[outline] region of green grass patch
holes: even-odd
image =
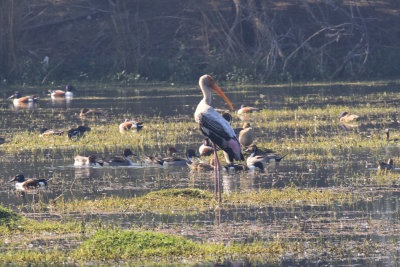
[[[61,200],[51,203],[50,209],[63,213],[73,212],[92,213],[101,213],[108,212],[112,213],[131,212],[149,212],[169,214],[173,213],[178,214],[199,213],[216,207],[219,204],[214,200],[213,195],[209,192],[198,189],[185,188],[187,189],[170,189],[152,192],[142,197],[126,198],[115,197],[115,196],[93,200],[81,200],[67,201]],[[228,195],[223,195],[223,205],[260,206],[281,206],[289,204],[300,205],[319,205],[332,204],[336,202],[351,202],[352,198],[352,194],[336,190],[328,189],[313,190],[309,189],[298,189],[294,187],[290,187],[282,189],[268,189],[244,193],[235,193]]]
[[[351,202],[353,195],[347,192],[342,192],[338,190],[324,189],[300,189],[293,187],[288,187],[283,189],[266,189],[244,193],[235,193],[225,196],[225,203],[240,205],[259,206],[282,206],[290,204],[299,205],[329,205],[335,203]]]
[[[181,213],[194,212],[199,212],[208,208],[215,203],[213,200],[213,195],[209,192],[197,189],[188,188],[184,189],[169,189],[153,192],[150,193],[144,196],[131,198],[123,198],[115,196],[93,200],[78,200],[68,201],[60,200],[50,203],[50,209],[59,212],[87,212],[91,213],[114,212],[140,212],[145,211],[158,212],[167,214],[179,212]]]
[[[112,230],[108,231],[99,231],[86,241],[77,249],[72,254],[73,258],[81,260],[109,260],[146,259],[152,257],[168,258],[173,257],[184,257],[189,258],[204,254],[204,250],[200,244],[181,237],[148,231],[131,231]]]

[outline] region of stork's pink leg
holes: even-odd
[[[218,193],[218,197],[220,203],[222,201],[221,190],[221,186],[220,169],[220,165],[217,153],[216,145],[212,142],[212,144],[214,151],[214,187],[215,185],[214,196],[216,200],[217,198],[217,191]]]

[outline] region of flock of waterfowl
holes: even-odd
[[[231,128],[232,116],[227,111],[218,111],[211,106],[212,92],[216,93],[224,99],[233,111],[233,107],[230,101],[218,86],[210,75],[202,75],[199,80],[199,85],[204,97],[197,106],[194,117],[205,138],[198,150],[199,155],[192,149],[186,150],[186,158],[177,157],[177,150],[173,147],[168,147],[166,156],[153,156],[145,155],[141,160],[148,164],[167,166],[187,166],[193,171],[214,171],[215,196],[221,198],[221,177],[220,170],[235,171],[244,171],[258,169],[263,172],[266,164],[272,161],[280,162],[286,155],[282,156],[276,153],[263,153],[254,143],[254,131],[249,122],[245,122],[242,128]],[[74,161],[74,166],[129,166],[135,164],[130,157],[136,155],[129,149],[125,149],[121,156],[115,156],[111,158],[104,158],[93,155],[86,156],[76,155]],[[40,129],[40,136],[67,134],[70,139],[76,139],[84,136],[90,129],[86,124],[68,130]],[[16,188],[38,187],[47,184],[45,179],[26,179],[21,173],[9,182],[16,182]],[[119,125],[119,131],[123,133],[133,130],[139,130],[143,128],[143,123],[127,119]],[[9,98],[13,100],[14,105],[18,105],[37,101],[38,96],[22,96],[20,92],[16,92]],[[64,90],[49,91],[51,98],[72,98],[75,88],[69,85]],[[88,117],[102,116],[105,112],[101,110],[91,110],[83,108],[79,114],[81,118]],[[340,121],[347,122],[357,120],[359,116],[343,112],[340,116]],[[378,166],[379,170],[392,170],[394,161],[390,159],[388,163],[380,162]],[[257,112],[259,108],[243,106],[236,112],[239,114]],[[217,155],[218,150],[222,150],[227,165],[221,166]],[[215,155],[208,163],[203,161],[192,159],[196,157],[210,156]],[[245,164],[238,164],[233,161],[244,161],[243,151],[249,153]],[[387,130],[387,140],[390,134]]]

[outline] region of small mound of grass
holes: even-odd
[[[19,221],[23,218],[21,216],[4,207],[0,206],[0,226],[7,224],[14,223]]]
[[[147,231],[131,231],[111,230],[107,231],[101,230],[84,242],[81,246],[71,253],[72,257],[78,260],[114,260],[135,259],[139,260],[154,257],[170,258],[171,257],[190,257],[200,255],[204,253],[201,244],[196,243],[185,238],[166,234]]]

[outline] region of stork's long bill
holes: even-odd
[[[218,85],[214,82],[211,76],[209,76],[210,82],[211,80],[210,85],[211,89],[224,99],[228,104],[230,106],[231,110],[234,110],[233,107],[232,103],[230,101],[222,91]]]

